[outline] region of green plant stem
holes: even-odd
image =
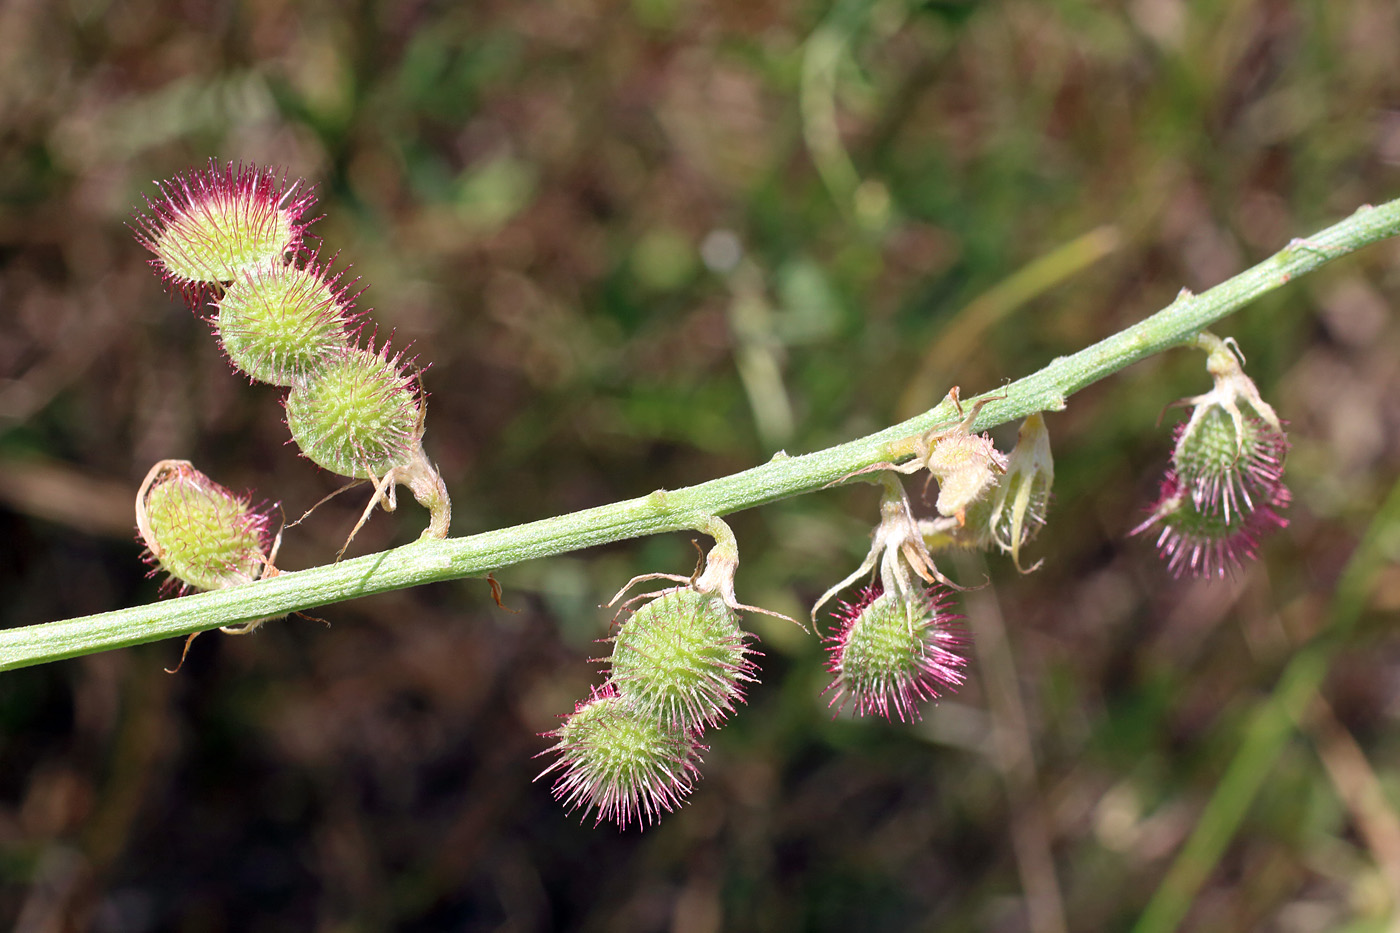
[[[399,548],[239,586],[128,609],[0,631],[0,671],[286,614],[347,599],[438,581],[476,576],[529,559],[548,557],[604,543],[691,528],[719,516],[841,483],[860,470],[913,455],[909,440],[955,418],[954,404],[946,399],[931,410],[873,434],[800,457],[777,456],[761,466],[684,489],[656,492],[634,499],[463,538],[425,539]],[[1195,338],[1196,333],[1263,294],[1342,255],[1400,232],[1400,199],[1374,208],[1364,207],[1345,220],[1287,248],[1197,297],[1186,294],[1145,320],[988,395],[972,428],[979,431],[1041,411],[1063,409],[1067,396],[1139,360]]]

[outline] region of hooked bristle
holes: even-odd
[[[387,343],[377,352],[371,342],[368,348],[352,347],[334,355],[311,380],[293,387],[285,402],[288,427],[304,455],[322,467],[344,476],[360,479],[376,479],[409,462],[422,439],[422,409],[415,376],[406,372],[401,353],[390,357]]]
[[[290,185],[271,170],[260,170],[255,164],[229,163],[221,167],[213,158],[207,169],[189,171],[167,182],[158,182],[160,198],[145,198],[149,212],[135,218],[137,240],[157,257],[150,262],[170,288],[180,293],[192,309],[197,309],[202,300],[225,284],[233,282],[242,271],[270,263],[288,261],[301,249],[305,230],[312,223],[302,218],[315,199],[309,188],[304,190],[299,180]]]
[[[163,461],[152,468],[137,504],[138,529],[147,549],[145,557],[155,570],[165,570],[181,589],[212,590],[255,580],[262,574],[272,540],[270,515],[252,505],[250,497],[236,494],[217,483],[185,461]]]
[[[743,684],[754,681],[755,664],[749,657],[748,636],[739,625],[737,613],[718,596],[684,588],[664,592],[640,607],[624,621],[615,637],[611,663],[611,679],[644,712],[675,728],[699,729],[721,722],[743,699]]]
[[[693,732],[672,728],[637,710],[612,684],[593,690],[559,728],[545,735],[559,740],[542,754],[557,753],[558,759],[535,778],[558,772],[551,793],[571,811],[582,808],[584,818],[596,809],[595,825],[608,818],[624,829],[631,823],[650,824],[677,807],[689,793],[699,775],[698,762],[706,747],[698,742]]]
[[[902,722],[920,718],[919,704],[952,692],[964,682],[966,658],[956,652],[966,641],[952,623],[958,618],[947,613],[952,595],[934,587],[906,600],[877,586],[863,587],[854,603],[842,603],[832,614],[839,624],[836,630],[824,639],[829,652],[827,670],[835,676],[827,691],[833,693],[830,703],[840,713],[849,701],[858,715],[877,713],[889,720],[894,713]]]
[[[227,355],[234,366],[253,380],[281,386],[293,386],[307,382],[350,347],[351,327],[360,316],[353,311],[353,296],[342,279],[346,271],[332,272],[329,264],[317,265],[314,256],[305,268],[278,262],[242,271],[219,298],[215,330]]]

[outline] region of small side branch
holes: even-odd
[[[665,492],[665,510],[648,496],[464,538],[441,538],[450,515],[443,489],[442,502],[434,504],[439,482],[427,476],[414,494],[432,510],[432,527],[425,538],[400,548],[220,590],[129,609],[0,631],[0,670],[13,669],[273,617],[342,600],[449,579],[477,576],[526,560],[554,556],[600,544],[696,527],[697,516],[720,516],[821,489],[902,454],[890,445],[922,434],[954,417],[953,405],[946,402],[921,415],[862,438],[804,456],[776,458],[758,467],[688,488]],[[1363,208],[1345,220],[1300,241],[1199,296],[1183,296],[1153,316],[996,391],[964,402],[964,407],[984,403],[967,431],[980,431],[1042,411],[1060,411],[1069,395],[1142,359],[1191,340],[1204,329],[1266,293],[1337,258],[1400,232],[1400,200]]]

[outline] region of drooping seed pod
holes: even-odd
[[[884,488],[880,504],[881,518],[873,533],[871,547],[865,559],[851,574],[828,589],[813,605],[810,616],[815,623],[819,609],[845,587],[866,576],[877,568],[882,589],[906,600],[916,600],[924,591],[924,584],[940,583],[953,589],[960,589],[940,571],[934,562],[925,535],[926,530],[937,548],[954,543],[956,531],[966,525],[957,516],[948,516],[936,522],[939,528],[928,528],[914,517],[902,484],[893,472],[878,473],[878,481]]]
[[[1193,408],[1189,419],[1176,430],[1171,466],[1181,484],[1185,486],[1198,510],[1205,512],[1219,511],[1223,520],[1229,523],[1234,512],[1253,510],[1255,498],[1268,503],[1276,486],[1281,485],[1288,444],[1282,423],[1272,407],[1263,400],[1256,385],[1242,370],[1242,355],[1232,340],[1222,340],[1208,331],[1197,334],[1196,345],[1207,352],[1207,370],[1214,384],[1210,392],[1176,403]]]
[[[842,602],[833,616],[840,624],[825,640],[829,653],[827,670],[835,676],[827,691],[833,695],[829,704],[841,710],[850,702],[858,715],[877,713],[889,720],[893,712],[902,722],[920,718],[919,705],[951,692],[963,683],[966,659],[956,652],[965,640],[953,624],[955,617],[947,613],[952,598],[946,591],[936,587],[908,595],[883,591],[879,585],[863,588],[854,604]]]
[[[327,267],[312,265],[302,268],[277,261],[241,271],[217,301],[216,330],[224,350],[235,367],[256,381],[282,386],[294,386],[309,381],[349,348],[349,329],[355,318],[351,300],[340,283],[341,275],[332,275]]]
[[[1054,479],[1054,470],[1048,435],[1042,413],[1034,413],[1023,420],[1015,447],[1006,461],[1005,472],[991,489],[965,509],[959,522],[958,515],[921,519],[919,525],[925,546],[932,552],[950,548],[985,550],[996,548],[1011,555],[1018,570],[1029,572],[1037,567],[1022,568],[1019,549],[1039,532],[1045,521]]]
[[[303,219],[314,198],[298,181],[289,185],[271,171],[230,163],[222,167],[213,159],[206,170],[194,170],[160,185],[161,197],[154,201],[147,199],[149,213],[136,218],[137,239],[157,257],[151,263],[171,288],[181,292],[193,310],[210,290],[235,281],[243,271],[290,259],[301,247],[304,231],[311,223]]]
[[[272,541],[269,516],[253,507],[248,497],[236,495],[183,460],[161,460],[150,470],[137,495],[136,510],[138,530],[154,572],[164,570],[170,575],[171,583],[190,590],[215,590],[252,581],[266,574],[270,565],[269,551]]]
[[[1280,483],[1268,492],[1268,499],[1255,495],[1250,509],[1228,512],[1217,503],[1198,508],[1188,488],[1170,468],[1161,483],[1158,501],[1152,506],[1150,517],[1129,533],[1135,535],[1156,527],[1158,531],[1156,546],[1173,576],[1222,577],[1238,570],[1245,561],[1257,558],[1260,541],[1267,535],[1287,527],[1288,521],[1280,513],[1291,501],[1289,490]]]
[[[1195,509],[1204,512],[1219,511],[1227,523],[1235,513],[1253,511],[1257,500],[1268,503],[1275,490],[1282,485],[1283,470],[1289,444],[1283,431],[1257,417],[1245,416],[1236,424],[1227,409],[1211,404],[1201,411],[1200,416],[1178,426],[1172,459],[1173,467],[1177,476],[1190,493]]]
[[[349,478],[379,480],[397,468],[404,468],[421,452],[422,412],[414,376],[406,372],[400,356],[390,357],[387,344],[377,353],[371,345],[369,349],[354,347],[334,355],[313,378],[292,388],[285,402],[288,426],[303,454],[321,467]]]
[[[557,754],[559,758],[535,779],[557,772],[552,792],[571,812],[581,807],[585,816],[596,808],[595,824],[607,818],[625,829],[629,823],[653,823],[665,812],[671,812],[691,790],[699,774],[697,765],[705,747],[688,731],[673,728],[640,711],[612,685],[606,685],[579,704],[559,729],[546,734],[558,741],[547,753]]]
[[[748,637],[739,624],[737,612],[717,593],[683,587],[665,591],[637,608],[621,625],[616,636],[610,663],[611,680],[642,714],[655,718],[672,729],[698,730],[722,721],[743,698],[743,684],[754,680],[755,665],[749,657]]]
[[[1192,407],[1190,418],[1176,430],[1171,467],[1167,470],[1148,518],[1129,533],[1135,535],[1157,527],[1157,547],[1174,576],[1223,577],[1257,555],[1261,539],[1289,524],[1280,513],[1290,504],[1291,495],[1281,478],[1289,444],[1280,419],[1242,368],[1242,356],[1232,340],[1223,340],[1207,331],[1199,333],[1194,343],[1207,352],[1207,370],[1214,381],[1211,391],[1176,403]]]

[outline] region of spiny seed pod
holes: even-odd
[[[582,806],[585,816],[596,807],[595,824],[609,818],[625,829],[629,823],[654,823],[664,811],[671,812],[691,790],[699,774],[697,765],[704,748],[690,732],[672,728],[638,710],[611,685],[593,691],[589,699],[577,704],[574,712],[559,729],[546,734],[558,740],[549,751],[560,757],[535,779],[558,771],[552,794],[572,811]]]
[[[271,171],[258,169],[255,165],[222,166],[212,159],[207,170],[190,172],[159,185],[162,196],[156,202],[146,198],[150,213],[136,218],[137,240],[157,256],[151,262],[171,288],[179,290],[193,309],[207,292],[234,281],[242,271],[286,260],[301,248],[304,231],[310,222],[302,219],[314,200],[309,191],[300,191],[300,181],[288,186]]]
[[[827,691],[833,694],[830,704],[839,711],[850,701],[858,715],[877,713],[890,720],[892,711],[902,721],[920,718],[919,704],[955,690],[964,680],[965,658],[955,652],[965,641],[952,625],[955,617],[946,613],[952,602],[948,592],[935,587],[908,597],[873,586],[862,589],[855,603],[841,603],[834,615],[839,627],[825,639],[829,654],[827,670],[835,676]]]
[[[748,656],[747,635],[739,625],[737,613],[718,594],[685,587],[664,592],[641,606],[624,621],[615,637],[611,661],[611,680],[642,714],[655,718],[671,729],[694,730],[719,723],[742,699],[743,682],[752,682],[755,666]]]
[[[264,574],[269,565],[268,553],[271,541],[269,516],[252,507],[248,498],[235,495],[183,460],[163,460],[151,469],[137,494],[136,507],[138,531],[147,548],[147,558],[156,570],[165,570],[173,580],[190,590],[215,590],[255,580]]]
[[[1210,392],[1176,403],[1193,407],[1190,418],[1176,430],[1172,460],[1148,519],[1131,531],[1135,535],[1158,526],[1157,548],[1174,576],[1224,576],[1256,556],[1261,538],[1288,525],[1280,513],[1292,499],[1281,478],[1288,444],[1280,419],[1242,368],[1242,356],[1232,340],[1223,340],[1208,332],[1199,333],[1195,345],[1207,352],[1207,369],[1214,383]]]
[[[1189,490],[1195,509],[1204,512],[1221,512],[1227,523],[1235,513],[1253,511],[1256,498],[1267,502],[1281,484],[1288,443],[1285,433],[1259,418],[1245,416],[1237,425],[1227,410],[1218,406],[1212,406],[1177,428],[1172,463],[1177,476]]]
[[[1222,577],[1239,569],[1245,561],[1256,559],[1261,538],[1288,526],[1288,521],[1278,513],[1291,502],[1291,494],[1283,484],[1276,485],[1266,499],[1256,496],[1252,509],[1227,513],[1221,508],[1201,508],[1196,505],[1187,487],[1171,469],[1161,483],[1159,497],[1150,517],[1130,533],[1135,535],[1160,525],[1156,546],[1173,576]]]
[[[400,357],[389,357],[387,344],[379,353],[373,349],[353,348],[333,356],[313,379],[293,387],[285,402],[288,427],[303,453],[317,465],[341,475],[359,479],[380,479],[396,468],[406,467],[418,453],[422,434],[422,414],[414,377],[404,372]]]
[[[349,348],[349,327],[353,321],[352,304],[339,283],[340,275],[330,275],[328,268],[312,265],[304,269],[278,261],[241,271],[217,302],[216,330],[225,351],[234,366],[254,380],[281,386],[293,386],[306,382]]]

